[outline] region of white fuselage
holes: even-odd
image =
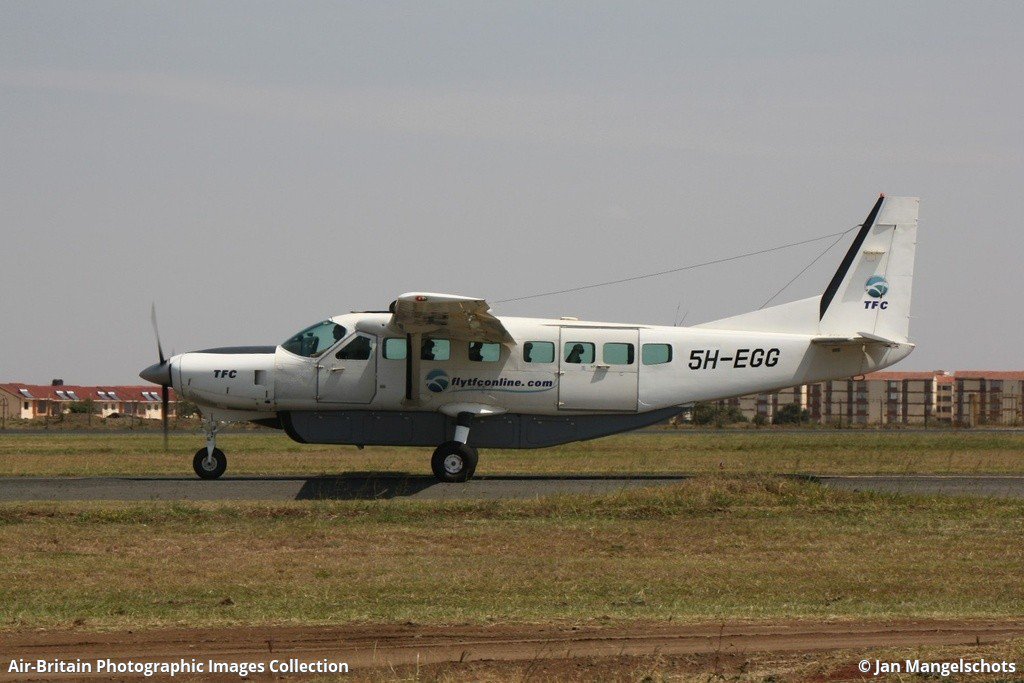
[[[387,312],[352,313],[316,322],[277,346],[210,349],[164,359],[158,340],[160,362],[144,369],[139,376],[162,386],[173,386],[180,397],[197,402],[206,418],[207,444],[192,463],[200,477],[219,477],[227,463],[214,445],[218,423],[247,420],[282,429],[296,442],[365,445],[436,446],[430,465],[440,481],[465,481],[476,468],[476,447],[539,448],[631,430],[665,419],[687,404],[854,376],[895,364],[914,350],[908,334],[919,202],[915,197],[878,197],[822,294],[687,328],[495,316],[483,298],[432,292],[406,292],[393,299]]]
[[[485,360],[472,360],[469,342],[450,340],[446,353],[443,334],[434,335],[436,351],[411,363],[405,356],[405,335],[391,328],[389,313],[351,313],[330,319],[345,328],[345,336],[312,358],[293,353],[280,346],[260,352],[191,352],[171,358],[171,382],[180,396],[196,402],[205,413],[219,419],[241,420],[271,417],[280,411],[438,411],[451,415],[470,409],[477,414],[569,415],[574,414],[637,413],[865,373],[891,365],[911,353],[911,344],[883,346],[828,346],[812,343],[812,335],[507,317],[499,318],[515,342],[492,346]],[[343,350],[358,336],[366,357],[353,358]]]

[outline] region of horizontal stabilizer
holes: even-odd
[[[812,338],[811,342],[815,344],[827,346],[868,345],[882,345],[894,348],[907,343],[883,337],[867,332],[858,332],[856,336],[848,337],[832,337],[822,336]]]

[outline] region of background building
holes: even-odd
[[[956,371],[953,376],[952,402],[954,418],[965,424],[1024,424],[1024,405],[1022,405],[1022,385],[1024,385],[1024,372],[1016,371],[969,371]]]
[[[985,425],[1024,426],[1024,371],[969,371],[900,372],[884,371],[855,377],[797,386],[778,391],[742,396],[716,402],[720,407],[737,407],[747,419],[752,420],[759,414],[771,422],[783,405],[794,404],[807,411],[810,422],[838,426],[863,425],[918,425],[947,424],[964,427]]]
[[[7,419],[32,419],[58,416],[70,412],[73,404],[88,400],[92,400],[94,413],[104,418],[112,415],[131,416],[146,419],[163,419],[160,389],[150,385],[140,386],[90,386],[66,385],[60,380],[55,380],[49,385],[34,385],[22,383],[0,383],[0,415]],[[172,389],[170,395],[170,409],[173,415],[176,399]]]
[[[714,402],[717,406],[736,408],[750,421],[759,415],[770,423],[784,406],[794,404],[807,411],[809,422],[837,426],[935,425],[942,424],[964,427],[987,425],[1000,426],[1024,426],[1024,371],[963,370],[950,373],[944,371],[922,372],[883,371],[855,377],[796,386],[776,391],[739,396]],[[104,417],[115,415],[158,420],[163,417],[159,389],[148,385],[88,386],[66,385],[59,379],[48,385],[34,385],[22,383],[0,383],[0,416],[7,420],[57,417],[71,411],[72,404],[88,400],[93,402],[94,414]],[[171,389],[170,412],[175,413],[176,397]]]

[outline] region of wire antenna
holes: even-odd
[[[837,245],[842,240],[845,235],[855,229],[862,227],[858,225],[851,228],[840,234],[835,241],[830,244],[826,249],[821,252],[781,288],[771,296],[760,306],[758,310],[765,308],[768,304],[776,298],[799,278],[829,251]]]
[[[840,239],[850,231],[860,227],[859,225],[839,232],[832,233],[808,239],[736,255],[688,265],[661,271],[637,275],[619,279],[589,284],[563,289],[497,300],[493,303],[507,303],[563,294],[647,279],[733,261],[774,252],[835,237]]]

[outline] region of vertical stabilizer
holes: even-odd
[[[820,300],[819,311],[819,333],[828,336],[854,336],[863,333],[897,341],[907,341],[909,332],[909,318],[918,216],[919,199],[915,197],[882,197],[877,201]]]

